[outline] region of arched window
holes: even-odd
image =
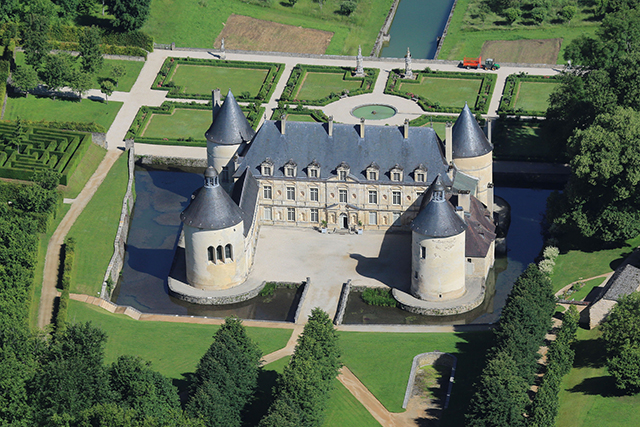
[[[227,244],[225,247],[225,258],[226,258],[232,261],[233,259],[232,248],[231,244]]]
[[[214,248],[213,246],[209,246],[207,250],[208,256],[208,261],[211,262],[215,262],[215,257]]]
[[[218,260],[224,262],[223,246],[219,246],[216,248],[216,252],[217,258]]]

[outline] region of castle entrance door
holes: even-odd
[[[342,229],[348,229],[348,218],[346,214],[341,214],[340,217],[340,224]]]

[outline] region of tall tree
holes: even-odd
[[[36,71],[30,66],[28,65],[16,66],[16,70],[12,73],[11,77],[14,87],[26,93],[28,97],[29,92],[37,87],[39,80]]]
[[[49,54],[46,59],[44,66],[40,71],[40,77],[49,90],[54,92],[66,85],[67,85],[71,76],[71,66],[73,59],[68,53],[62,52],[56,54]]]
[[[115,16],[114,25],[119,31],[133,31],[142,27],[149,15],[150,4],[151,0],[108,0],[107,3],[112,14]]]
[[[119,83],[119,79],[125,75],[126,75],[126,69],[123,65],[117,64],[112,67],[111,74],[114,79],[115,79],[116,83],[116,88],[118,87]]]
[[[50,16],[37,14],[30,14],[28,17],[22,32],[22,43],[24,50],[26,63],[38,69],[42,66],[51,49],[48,37],[50,22]]]
[[[78,97],[81,98],[83,94],[87,92],[92,87],[93,83],[93,79],[92,75],[86,72],[79,70],[73,71],[68,79],[68,86],[78,93]]]
[[[105,96],[106,103],[108,104],[108,97],[111,96],[115,88],[113,84],[110,80],[109,80],[104,79],[100,84],[100,89],[102,94],[103,93]]]
[[[97,72],[102,68],[104,60],[103,61],[101,46],[101,32],[99,28],[95,26],[85,28],[81,31],[79,41],[80,57],[83,69],[86,73],[93,74]]]

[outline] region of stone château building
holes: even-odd
[[[492,147],[466,105],[454,125],[448,124],[444,143],[431,127],[410,127],[407,120],[401,127],[367,125],[363,119],[359,125],[336,124],[331,117],[328,123],[286,122],[286,117],[279,121],[265,121],[256,133],[251,127],[230,91],[223,104],[214,103],[214,120],[206,134],[208,165],[204,186],[193,194],[191,203],[182,214],[187,281],[190,286],[207,291],[217,291],[231,288],[243,282],[251,270],[259,226],[302,227],[335,230],[392,230],[412,232],[412,293],[415,298],[426,301],[454,300],[468,293],[469,278],[485,278],[494,261],[495,227],[493,223]]]

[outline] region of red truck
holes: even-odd
[[[475,58],[465,57],[464,57],[462,65],[463,67],[468,69],[471,68],[481,68],[482,61],[482,57]]]

